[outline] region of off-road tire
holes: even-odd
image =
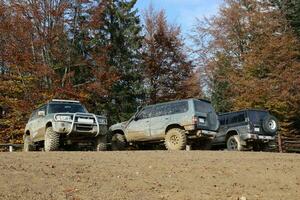
[[[103,136],[98,136],[96,143],[95,151],[96,150],[97,151],[106,151],[107,149],[107,136],[105,135],[101,135]]]
[[[23,150],[25,152],[33,151],[33,146],[29,135],[25,135],[23,141],[24,139],[23,143],[24,141]]]
[[[274,135],[275,135],[278,129],[278,121],[275,117],[271,116],[267,116],[263,119],[262,126],[264,131],[269,134]]]
[[[170,129],[165,136],[165,146],[167,150],[184,150],[186,147],[187,142],[187,138],[185,132],[186,131],[179,128],[172,128],[174,129]]]
[[[59,143],[60,145],[59,138],[59,134],[54,131],[52,127],[48,127],[46,130],[45,136],[44,147],[44,151],[46,152],[53,151],[57,151],[59,148]]]
[[[126,146],[126,139],[124,135],[117,133],[113,135],[111,141],[111,148],[114,152],[115,151],[125,150]]]
[[[229,137],[226,142],[226,146],[228,151],[243,151],[244,149],[245,148],[241,145],[241,141],[239,135],[233,135]]]

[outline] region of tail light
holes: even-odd
[[[198,122],[198,118],[195,116],[193,116],[192,120],[192,124],[197,124]]]

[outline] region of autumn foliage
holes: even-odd
[[[255,108],[266,109],[273,113],[281,121],[281,129],[284,134],[295,134],[299,133],[299,123],[300,59],[300,45],[298,40],[287,20],[283,12],[270,2],[264,1],[246,0],[248,1],[227,0],[225,4],[220,10],[220,14],[203,22],[199,22],[194,37],[195,42],[199,45],[197,51],[201,53],[205,52],[207,56],[201,60],[208,78],[206,79],[211,90],[212,99],[219,111],[226,111],[243,109],[248,108]]]
[[[135,6],[137,0],[124,1],[120,0],[0,0],[0,142],[20,142],[26,122],[32,109],[53,98],[64,98],[81,100],[91,112],[105,114],[110,124],[126,120],[132,115],[140,104],[153,103],[189,97],[210,99],[218,112],[224,112],[248,108],[257,108],[266,109],[279,118],[282,134],[299,134],[300,126],[300,66],[299,7],[296,1],[272,0],[268,1],[248,0],[226,0],[216,16],[198,21],[192,33],[188,52],[186,42],[179,26],[168,22],[164,11],[156,11],[151,6],[140,16]]]

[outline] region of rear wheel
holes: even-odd
[[[24,138],[24,143],[23,150],[24,152],[28,152],[33,150],[33,146],[29,135],[25,135]]]
[[[45,137],[44,145],[44,149],[46,152],[53,151],[57,151],[59,148],[59,134],[54,131],[52,127],[48,127],[46,130]]]
[[[227,140],[227,150],[232,151],[243,151],[244,149],[242,145],[241,144],[240,138],[239,135],[234,135],[230,136]]]
[[[112,150],[118,150],[116,151],[124,150],[126,147],[126,139],[124,135],[117,133],[113,135],[111,141],[111,146]]]
[[[185,135],[185,130],[183,130],[178,128],[174,128],[170,130],[169,130],[166,135],[165,138],[165,146],[167,149],[168,150],[184,150],[186,146],[187,142],[186,133]]]

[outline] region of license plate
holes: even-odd
[[[79,123],[92,124],[94,123],[94,120],[92,119],[78,118],[78,121]]]
[[[260,130],[260,128],[254,128],[255,133],[256,132],[259,132]]]

